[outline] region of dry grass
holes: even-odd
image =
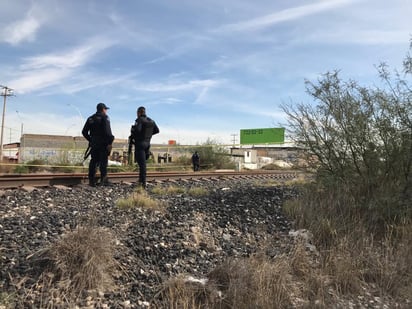
[[[157,296],[161,300],[156,304],[156,308],[183,309],[194,309],[215,308],[215,306],[221,302],[221,299],[219,291],[215,285],[207,280],[201,280],[195,279],[189,276],[179,275],[176,277],[171,279],[166,282]]]
[[[12,293],[0,292],[0,308],[11,308],[14,306],[15,302],[15,295]]]
[[[193,187],[189,189],[188,189],[174,185],[170,185],[165,187],[158,185],[152,189],[152,193],[160,195],[173,195],[186,194],[192,196],[203,196],[208,194],[208,190],[204,188],[200,187]]]
[[[209,193],[208,190],[202,187],[191,187],[187,192],[188,195],[193,196],[204,196],[208,194]]]
[[[158,303],[161,308],[243,309],[256,308],[264,309],[275,308],[329,308],[338,305],[346,306],[345,300],[352,299],[356,302],[359,295],[371,299],[375,297],[405,304],[405,298],[411,300],[412,290],[412,224],[407,220],[400,224],[387,227],[383,238],[374,236],[356,212],[356,208],[349,212],[344,208],[352,207],[353,198],[341,191],[339,196],[316,190],[312,196],[305,195],[294,201],[290,201],[286,207],[287,211],[296,221],[299,227],[309,228],[313,235],[313,239],[298,239],[288,253],[271,259],[262,254],[243,259],[228,260],[214,269],[204,281],[193,282],[182,276],[169,280],[164,286],[159,294]],[[203,236],[200,228],[192,228],[194,243],[201,244]]]
[[[177,185],[170,185],[165,187],[158,185],[152,189],[152,193],[160,195],[167,195],[165,194],[173,195],[182,194],[186,192],[185,188],[176,186]]]
[[[77,229],[64,235],[61,239],[44,250],[39,252],[33,256],[34,262],[41,274],[37,285],[41,286],[44,300],[43,306],[46,308],[53,308],[63,302],[69,304],[81,296],[85,291],[92,290],[105,290],[113,287],[112,275],[117,270],[117,264],[114,258],[114,241],[113,237],[109,231],[105,229],[93,227],[78,227]]]
[[[295,220],[297,227],[309,229],[314,235],[314,242],[319,251],[321,264],[319,270],[322,277],[326,278],[331,283],[334,293],[347,296],[362,295],[366,290],[374,295],[398,300],[411,299],[412,283],[412,226],[410,221],[406,218],[398,223],[386,224],[386,230],[376,230],[374,226],[368,226],[369,220],[363,216],[374,216],[373,209],[369,209],[369,212],[356,207],[353,196],[346,194],[344,188],[335,192],[318,191],[313,190],[292,201],[286,202],[284,209]]]
[[[127,198],[122,198],[116,201],[116,205],[120,208],[124,209],[128,209],[137,207],[159,211],[163,212],[165,209],[165,205],[163,202],[153,199],[149,196],[145,190],[138,188]]]
[[[371,238],[361,239],[357,242],[352,239],[342,238],[339,244],[319,253],[310,251],[307,243],[299,239],[287,255],[283,255],[270,259],[262,254],[243,259],[228,260],[214,269],[208,276],[203,285],[184,284],[176,285],[176,278],[169,281],[163,291],[162,297],[164,302],[169,301],[165,307],[174,308],[193,308],[224,309],[235,308],[239,309],[254,308],[268,309],[273,308],[329,308],[344,298],[351,298],[356,299],[358,295],[364,295],[365,291],[374,296],[383,297],[387,299],[407,299],[411,294],[410,256],[412,249],[404,242],[395,252],[392,242],[385,242],[378,246]]]
[[[195,281],[186,279],[189,277],[181,275],[166,282],[162,290],[159,294],[164,308],[193,308],[224,309],[235,308],[240,309],[259,308],[263,309],[276,308],[290,308],[292,305],[291,297],[295,290],[291,284],[290,267],[288,260],[284,257],[273,260],[270,260],[262,256],[256,256],[248,258],[235,260],[228,260],[210,272],[207,279],[199,280]]]

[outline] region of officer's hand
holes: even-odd
[[[107,149],[107,153],[109,156],[112,150],[112,145],[108,145],[106,149]]]

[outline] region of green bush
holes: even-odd
[[[14,168],[13,172],[19,174],[24,174],[29,173],[29,169],[28,166],[19,164],[20,165],[18,165]]]
[[[47,164],[44,160],[40,159],[36,159],[29,161],[24,164],[28,167],[29,173],[37,172],[45,169],[47,167],[43,166]]]
[[[338,72],[326,73],[317,83],[307,82],[308,93],[314,98],[315,103],[283,106],[289,120],[289,128],[296,142],[305,149],[310,170],[315,172],[314,182],[306,185],[301,189],[298,197],[285,203],[284,210],[294,221],[297,228],[309,229],[313,235],[312,241],[318,250],[323,274],[329,277],[338,294],[359,294],[363,288],[370,286],[377,290],[380,296],[401,300],[409,297],[412,286],[411,282],[412,206],[412,107],[411,93],[412,59],[409,53],[403,63],[403,74],[396,72],[393,79],[384,63],[378,67],[379,76],[384,83],[380,88],[360,86],[356,81],[341,81]]]
[[[344,209],[344,213],[354,213],[362,218],[371,230],[384,231],[386,225],[398,222],[406,217],[412,218],[412,107],[410,79],[412,75],[412,57],[408,54],[404,60],[403,75],[395,72],[395,78],[391,77],[385,64],[381,64],[378,69],[379,76],[384,83],[381,88],[360,86],[356,81],[342,81],[338,72],[327,73],[315,83],[307,81],[307,92],[314,98],[314,103],[283,106],[289,120],[289,128],[296,143],[307,150],[307,159],[310,166],[315,172],[318,185],[330,195],[339,195],[342,191],[352,198],[351,204],[344,201],[342,207],[353,209]],[[342,209],[333,209],[335,213],[341,213]],[[335,201],[332,205],[340,207],[339,203]]]
[[[196,150],[198,152],[200,159],[200,165],[201,169],[229,169],[227,168],[233,169],[235,168],[235,164],[232,159],[227,149],[223,146],[219,144],[215,141],[209,138],[205,143],[194,148],[190,150],[193,154]],[[191,159],[190,162],[191,165]]]

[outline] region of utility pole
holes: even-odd
[[[232,138],[233,146],[234,147],[236,143],[236,138],[237,134],[231,134]]]
[[[3,91],[1,95],[2,96],[4,97],[3,105],[2,120],[1,130],[0,137],[0,162],[2,162],[3,158],[3,140],[4,126],[5,116],[6,102],[6,98],[13,95],[13,89],[10,88],[6,86],[0,85]]]

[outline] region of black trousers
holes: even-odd
[[[107,176],[108,156],[106,146],[95,146],[97,147],[92,147],[91,152],[91,159],[89,165],[89,169],[88,176],[89,180],[94,181],[94,180],[96,173],[97,166],[99,166],[100,173],[102,179],[106,177]]]
[[[199,171],[199,167],[200,167],[199,163],[193,163],[193,170],[195,171]]]
[[[148,159],[150,151],[150,144],[146,142],[142,142],[135,145],[135,160],[137,163],[139,167],[139,183],[143,185],[144,187],[146,184],[146,172],[147,174],[146,160]]]

